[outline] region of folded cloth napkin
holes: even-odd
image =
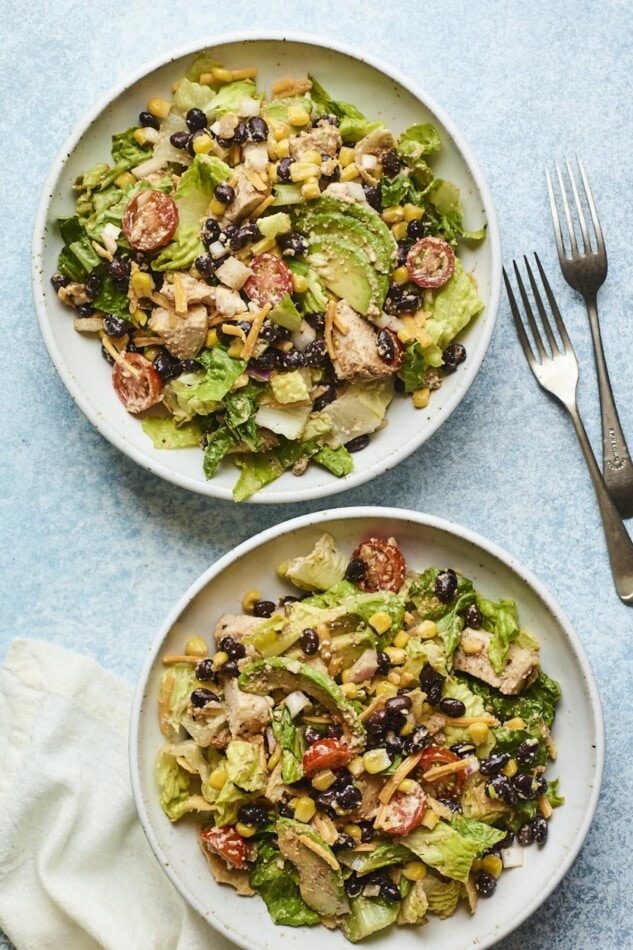
[[[18,639],[11,646],[0,677],[0,926],[19,950],[205,950],[230,950],[234,946],[209,927],[185,902],[162,871],[145,838],[134,807],[128,771],[127,735],[132,689],[91,660],[56,646]]]

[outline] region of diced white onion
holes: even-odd
[[[260,108],[260,104],[259,100],[249,97],[244,97],[241,101],[238,110],[238,115],[241,117],[253,117],[259,115]]]
[[[210,131],[215,135],[219,134],[220,128],[220,122],[221,121],[217,120],[210,127]]]
[[[382,312],[378,317],[372,318],[371,322],[380,329],[389,329],[396,333],[404,328],[403,322],[397,317]]]
[[[380,884],[367,884],[363,889],[362,893],[363,897],[372,898],[380,896]]]
[[[163,161],[161,158],[153,157],[131,169],[132,173],[137,180],[143,179],[149,175],[160,170],[163,166]]]
[[[252,274],[250,268],[245,265],[235,257],[227,257],[223,263],[216,269],[216,275],[223,284],[234,290],[240,290]]]
[[[209,253],[215,260],[225,255],[225,248],[223,243],[219,241],[214,241],[209,247]]]
[[[504,868],[511,868],[524,866],[524,859],[523,848],[518,846],[513,846],[506,849],[501,850],[501,857]]]
[[[121,229],[109,221],[104,227],[102,231],[102,239],[103,245],[110,254],[114,255],[117,250],[117,240],[121,232]]]
[[[294,347],[303,353],[307,347],[316,337],[316,331],[304,320],[302,320],[299,329],[295,331],[291,334],[291,341]]]
[[[288,709],[290,714],[293,719],[307,706],[311,705],[311,701],[300,689],[288,694],[285,700],[285,704]]]
[[[360,158],[360,164],[364,169],[369,170],[374,170],[377,166],[378,162],[376,156],[371,154],[363,154]]]

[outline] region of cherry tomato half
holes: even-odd
[[[455,264],[455,256],[452,247],[440,237],[429,236],[421,239],[412,246],[407,255],[406,264],[410,279],[421,287],[439,287],[446,283],[453,273]]]
[[[419,768],[422,773],[432,770],[433,766],[438,766],[453,763],[460,760],[459,756],[450,750],[436,746],[428,746],[423,752],[419,764]],[[449,795],[460,793],[466,780],[466,774],[464,770],[436,779],[431,776],[425,780],[434,784],[436,791]]]
[[[118,362],[114,364],[112,380],[116,394],[128,412],[136,414],[144,411],[160,401],[162,385],[161,379],[149,360],[140,354],[132,352],[124,354],[124,360],[130,369]]]
[[[335,770],[344,767],[352,760],[354,754],[347,745],[337,738],[326,738],[314,742],[306,751],[303,756],[303,767],[305,774],[309,777],[322,770],[327,769]]]
[[[405,576],[406,566],[404,558],[398,547],[387,539],[371,538],[357,546],[352,555],[352,560],[361,559],[365,564],[365,571],[357,585],[365,592],[375,592],[381,590],[398,591],[402,585]]]
[[[269,253],[262,253],[255,256],[249,265],[253,275],[248,278],[243,288],[248,297],[261,307],[267,305],[276,306],[286,294],[292,292],[293,285],[291,272],[285,263],[278,257]]]
[[[204,828],[199,834],[200,840],[210,852],[217,854],[226,860],[229,864],[241,870],[245,867],[248,855],[248,847],[244,838],[231,826]]]
[[[405,835],[419,825],[425,813],[427,804],[427,798],[422,788],[418,785],[414,791],[407,793],[396,791],[388,804],[385,816],[381,823],[381,829],[392,835]]]
[[[179,219],[176,204],[170,196],[160,191],[148,189],[140,192],[130,199],[125,209],[122,221],[122,229],[128,242],[132,247],[144,251],[151,251],[161,247],[168,243],[175,233]]]

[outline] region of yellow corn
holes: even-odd
[[[503,863],[501,858],[497,855],[493,854],[488,854],[482,860],[482,870],[491,875],[496,879],[500,876],[503,868]]]
[[[390,206],[382,211],[382,217],[383,221],[390,226],[403,220],[404,211],[401,205],[396,205],[394,206]]]
[[[415,338],[405,329],[400,329],[397,334],[399,340],[405,345],[413,340]]]
[[[425,813],[421,821],[421,824],[428,829],[431,830],[436,826],[440,819],[438,815],[433,812],[432,810],[428,809]]]
[[[143,348],[143,354],[151,363],[155,358],[161,351],[161,348],[156,346],[151,346]]]
[[[196,154],[208,154],[213,147],[213,142],[211,138],[208,134],[205,134],[194,137],[192,144],[193,150]]]
[[[246,838],[251,837],[256,834],[257,830],[256,826],[249,825],[238,821],[235,826],[235,829],[241,836]]]
[[[428,404],[430,396],[430,388],[425,387],[415,390],[412,396],[412,401],[415,408],[421,409],[425,408]]]
[[[320,167],[314,163],[302,162],[294,162],[289,167],[290,177],[293,182],[300,182],[310,178],[314,178],[318,176],[320,171]]]
[[[320,197],[321,192],[318,183],[317,179],[307,181],[302,185],[301,190],[302,196],[307,200],[314,200]]]
[[[375,696],[383,696],[386,698],[390,698],[396,695],[397,691],[394,686],[390,682],[386,681],[380,681],[376,687],[375,692]]]
[[[471,871],[473,872],[477,872],[481,870],[482,870],[482,865],[483,863],[481,858],[475,860],[471,866]]]
[[[409,273],[407,267],[403,265],[394,270],[392,278],[395,283],[401,284],[407,282],[409,279]]]
[[[275,148],[275,155],[277,159],[282,159],[289,156],[289,141],[286,137],[277,142]]]
[[[401,682],[401,675],[397,672],[392,670],[388,675],[389,682],[396,686],[399,686]]]
[[[229,356],[239,359],[241,356],[243,346],[243,342],[239,339],[235,339],[229,346],[228,351]]]
[[[510,778],[517,774],[518,768],[518,764],[516,759],[512,758],[502,770],[504,775]]]
[[[360,827],[354,824],[349,824],[343,827],[344,833],[350,836],[356,841],[360,842],[362,837],[362,833]]]
[[[404,221],[408,222],[412,220],[418,219],[422,217],[424,213],[422,209],[415,205],[411,203],[406,203],[403,207],[403,211]]]
[[[388,647],[384,650],[393,665],[400,665],[406,662],[407,656],[405,650],[394,647]]]
[[[298,274],[292,274],[293,289],[295,293],[304,293],[308,288],[308,282],[306,278],[302,275]]]
[[[354,149],[344,146],[339,150],[338,160],[342,167],[345,167],[351,164],[355,156]]]
[[[153,284],[151,276],[148,272],[136,271],[131,277],[131,284],[134,291],[138,297],[146,297],[150,295],[153,288]]]
[[[148,103],[148,110],[155,118],[165,119],[169,113],[171,108],[171,104],[168,101],[158,97],[152,97]]]
[[[504,727],[511,730],[521,730],[525,728],[525,721],[520,717],[516,717],[510,720],[509,720],[504,723]]]
[[[339,179],[343,182],[347,182],[352,181],[356,179],[360,176],[360,172],[358,168],[355,163],[351,163],[343,168]]]
[[[209,214],[216,216],[219,216],[225,213],[226,205],[215,198],[212,198],[209,203],[208,210]]]
[[[328,768],[317,773],[311,780],[312,786],[319,791],[326,791],[336,780],[336,775]]]
[[[303,108],[296,106],[289,106],[288,111],[288,120],[292,126],[303,126],[309,123],[310,119],[309,113]]]
[[[385,611],[378,611],[369,618],[368,622],[378,634],[386,633],[390,628],[392,623],[390,615]]]
[[[200,657],[206,657],[208,652],[208,647],[206,642],[200,637],[194,636],[187,641],[185,648],[186,655]]]
[[[296,803],[294,811],[295,819],[300,822],[307,823],[312,819],[316,811],[316,805],[312,798],[308,796],[302,796],[296,800]]]
[[[414,681],[415,677],[409,672],[403,672],[400,677],[400,686],[402,687],[410,685]]]
[[[342,683],[341,690],[346,697],[350,699],[354,699],[357,698],[359,691],[358,684],[351,682]]]
[[[474,723],[469,726],[467,730],[470,738],[477,745],[483,744],[487,741],[489,734],[489,729],[486,723]]]
[[[389,767],[391,761],[385,748],[377,748],[366,752],[363,756],[363,764],[366,771],[370,774],[376,774]]]
[[[364,769],[364,765],[362,756],[356,756],[347,766],[348,771],[356,778],[357,778],[363,773]]]
[[[133,134],[133,137],[137,143],[141,146],[145,145],[152,140],[153,136],[148,136],[146,128],[141,127],[136,129]],[[150,128],[149,132],[155,133],[155,130],[151,129]]]
[[[322,163],[322,157],[320,153],[314,150],[306,150],[301,156],[301,161],[304,162],[311,163],[319,165]]]
[[[223,788],[228,779],[228,775],[224,769],[218,768],[212,771],[209,777],[209,784],[213,789],[218,791]]]
[[[216,671],[220,669],[229,659],[228,654],[224,651],[218,651],[213,657],[213,669]]]
[[[545,819],[549,819],[552,816],[553,808],[546,795],[541,795],[538,800],[538,807],[541,814]]]
[[[417,632],[421,639],[433,639],[437,634],[437,626],[435,622],[431,620],[424,620],[416,628]]]
[[[410,638],[408,634],[404,631],[400,631],[394,639],[393,644],[396,648],[405,648]]]
[[[282,752],[280,744],[278,744],[273,752],[267,761],[267,767],[269,771],[272,771],[277,765],[280,761]]]
[[[242,608],[245,613],[250,614],[252,613],[255,603],[261,599],[261,592],[254,588],[247,591],[242,600]]]
[[[275,239],[271,237],[265,237],[260,240],[252,245],[252,251],[254,255],[267,251],[271,251],[275,244]]]
[[[121,189],[125,189],[131,185],[135,185],[136,181],[133,175],[129,172],[123,172],[114,180],[114,184]]]
[[[211,73],[215,81],[225,83],[232,82],[234,78],[233,72],[224,68],[218,67],[214,67],[211,69]]]
[[[413,731],[414,727],[414,723],[411,721],[407,721],[404,726],[400,730],[399,735],[404,737],[410,735]],[[405,677],[401,677],[401,681],[402,679]]]
[[[211,348],[218,344],[218,337],[216,329],[212,329],[207,332],[205,343],[206,348]]]
[[[397,241],[403,240],[407,235],[407,222],[403,220],[395,224],[391,228],[392,234]]]
[[[420,861],[413,860],[405,864],[402,870],[403,876],[410,881],[418,881],[425,877],[426,871],[426,866]]]
[[[408,794],[412,793],[414,791],[419,787],[417,782],[409,778],[405,778],[398,786],[398,790],[403,793]]]
[[[285,139],[288,140],[291,130],[287,123],[276,120],[269,120],[268,123],[270,132],[275,140],[279,143]]]

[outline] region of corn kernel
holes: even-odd
[[[358,684],[351,682],[342,683],[341,690],[346,697],[350,699],[354,699],[357,698],[359,691]]]
[[[228,773],[223,769],[217,768],[212,771],[209,777],[209,784],[213,789],[218,791],[222,789],[228,780]]]
[[[512,719],[507,721],[503,724],[505,728],[512,730],[521,730],[525,728],[525,721],[520,717],[516,717]]]
[[[379,748],[370,750],[363,755],[363,764],[366,771],[370,774],[376,774],[391,766],[391,760],[385,748]]]
[[[545,819],[549,819],[552,816],[553,808],[549,800],[545,794],[539,797],[538,802],[538,807],[541,814]]]
[[[216,216],[223,215],[226,209],[226,205],[214,198],[209,201],[208,210],[209,214]]]
[[[394,686],[389,681],[383,681],[378,683],[375,690],[375,696],[383,696],[386,698],[390,698],[396,695],[397,691]]]
[[[207,333],[205,344],[206,348],[211,348],[218,344],[218,337],[216,329],[210,329]]]
[[[407,267],[403,265],[394,270],[392,278],[395,283],[401,284],[407,282],[409,279],[409,273]]]
[[[362,756],[357,756],[349,762],[347,766],[347,770],[356,778],[360,777],[364,770],[364,765]]]
[[[405,239],[407,235],[407,221],[400,221],[392,226],[391,229],[394,238],[398,241]]]
[[[192,145],[193,151],[197,154],[208,154],[213,147],[213,141],[208,134],[204,134],[195,137],[192,141]]]
[[[477,872],[481,870],[482,870],[482,865],[483,863],[481,858],[475,860],[471,866],[471,871],[473,872]]]
[[[320,167],[314,163],[302,162],[293,162],[289,167],[290,177],[293,182],[305,181],[306,179],[315,178],[320,173]]]
[[[133,136],[134,140],[141,146],[143,146],[147,144],[149,140],[147,137],[145,128],[138,128],[134,131]]]
[[[346,824],[343,829],[344,833],[350,836],[356,841],[360,842],[362,837],[362,832],[359,826],[354,824]]]
[[[410,343],[414,338],[406,329],[400,329],[397,334],[399,340],[404,344]]]
[[[518,771],[518,764],[515,758],[511,758],[502,771],[504,775],[510,778],[514,777]]]
[[[268,125],[273,138],[279,143],[284,140],[288,140],[291,130],[287,123],[276,120],[269,120]]]
[[[400,677],[400,686],[403,687],[410,685],[414,681],[415,677],[409,672],[403,672]]]
[[[311,783],[314,788],[320,791],[326,791],[336,780],[336,776],[330,769],[326,769],[319,772],[311,779]]]
[[[401,682],[401,675],[397,672],[393,670],[389,672],[388,677],[389,682],[396,686],[399,686]]]
[[[384,651],[393,665],[400,665],[406,662],[407,658],[407,655],[404,649],[393,647],[386,647]],[[371,623],[371,618],[369,622]]]
[[[256,826],[249,825],[238,821],[235,826],[235,830],[243,837],[247,838],[251,837],[256,834],[257,830]]]
[[[386,633],[390,629],[392,622],[390,615],[385,611],[378,611],[369,618],[368,622],[378,634],[382,634]]]
[[[294,810],[295,819],[300,822],[307,823],[312,819],[316,811],[316,806],[314,800],[308,796],[302,796],[296,800],[296,804]]]
[[[414,882],[423,879],[426,873],[426,866],[420,861],[413,860],[404,865],[402,871],[403,875],[406,879]]]
[[[292,126],[303,126],[308,124],[310,120],[310,115],[306,110],[300,107],[291,105],[288,109],[288,120]]]
[[[318,199],[321,193],[317,180],[311,180],[306,182],[302,185],[301,190],[302,196],[308,201]]]
[[[489,729],[486,723],[478,722],[470,725],[467,730],[470,738],[477,745],[484,744],[488,739],[489,733]]]
[[[503,864],[502,859],[497,855],[491,854],[485,856],[482,860],[482,870],[491,875],[496,879],[500,876],[503,868]]]
[[[432,830],[436,826],[440,819],[438,815],[430,809],[427,809],[420,823],[429,830]]]
[[[232,82],[234,77],[232,72],[224,68],[218,67],[214,67],[211,69],[211,73],[215,81],[225,83]]]
[[[360,172],[358,168],[355,163],[351,163],[342,169],[340,177],[340,181],[345,182],[352,181],[356,179],[360,176]]]
[[[252,245],[252,251],[254,255],[267,251],[271,251],[275,244],[275,239],[271,237],[263,237],[260,241],[256,242]]]
[[[424,387],[414,391],[412,395],[412,401],[415,408],[422,409],[427,406],[430,398],[430,387]]]
[[[282,753],[281,745],[279,743],[267,761],[267,767],[269,771],[272,771],[277,765],[280,762]]]
[[[403,220],[404,211],[401,205],[393,205],[383,210],[382,214],[382,218],[385,223],[389,225],[395,224]]]
[[[185,655],[199,657],[206,657],[208,652],[208,647],[206,642],[200,637],[194,636],[187,641],[185,648]]]
[[[241,358],[243,344],[242,340],[236,339],[230,343],[228,350],[228,355],[232,357],[237,359]]]
[[[167,101],[158,97],[152,97],[148,103],[148,110],[152,116],[161,119],[165,119],[169,113],[172,105]]]
[[[289,156],[289,140],[285,138],[276,143],[275,151],[275,155],[277,159],[282,159]]]
[[[424,213],[422,209],[416,205],[411,203],[406,203],[403,207],[403,211],[404,221],[407,222],[418,219],[422,217]]]
[[[393,644],[396,648],[405,648],[410,638],[408,634],[404,631],[400,631],[394,639]]]
[[[311,163],[319,165],[322,163],[322,158],[321,153],[314,150],[307,150],[301,154],[301,161],[304,162]]]
[[[229,659],[228,654],[224,651],[218,651],[213,657],[213,667],[214,671],[219,670]]]
[[[405,794],[409,794],[415,791],[419,787],[417,782],[409,778],[405,778],[398,786],[399,791]]]
[[[130,186],[135,184],[136,180],[133,175],[129,172],[123,172],[114,180],[114,184],[119,188],[123,190]]]
[[[153,287],[153,282],[150,274],[146,272],[136,271],[131,277],[131,284],[134,291],[138,297],[146,297],[151,294]]]
[[[308,288],[308,282],[304,275],[297,274],[292,274],[293,289],[295,293],[304,293]]]
[[[267,176],[270,182],[274,183],[278,183],[277,166],[273,162],[269,162],[267,166],[266,173],[267,171]],[[273,158],[276,156],[272,156]]]
[[[413,732],[414,728],[414,723],[411,721],[407,721],[404,725],[400,730],[399,735],[405,737],[409,735]]]
[[[339,150],[338,160],[342,167],[346,167],[354,160],[355,154],[354,149],[344,146]]]
[[[151,362],[155,359],[158,354],[162,351],[162,348],[157,346],[151,346],[147,347],[144,347],[143,352],[144,357]]]
[[[421,639],[433,639],[437,634],[437,626],[435,622],[431,620],[424,620],[416,627],[416,631]]]
[[[242,600],[242,608],[245,613],[250,614],[252,613],[255,603],[262,598],[259,590],[253,588],[247,591]]]

